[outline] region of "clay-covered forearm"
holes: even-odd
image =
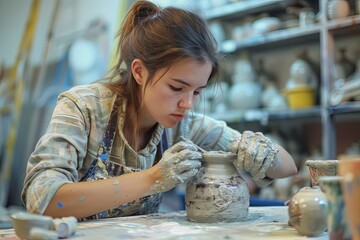
[[[77,218],[82,218],[119,206],[148,195],[152,186],[156,183],[158,175],[155,168],[151,168],[147,170],[139,172],[126,174],[121,176],[109,179],[97,181],[81,182],[64,184],[64,185],[60,187],[51,200],[44,213],[44,215],[48,215],[54,217],[60,217],[73,216]]]
[[[266,173],[266,176],[270,178],[282,178],[287,177],[293,175],[297,173],[297,168],[293,159],[289,153],[281,146],[277,144],[277,148],[279,149],[278,157],[279,156],[280,163],[278,166],[274,167],[269,167],[269,168]]]

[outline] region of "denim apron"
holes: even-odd
[[[80,181],[94,181],[116,177],[124,174],[142,171],[139,169],[131,168],[109,160],[109,154],[111,151],[113,141],[115,136],[118,116],[113,109],[105,132],[101,143],[98,149],[97,157],[94,160],[86,172],[80,180]],[[106,218],[126,216],[149,214],[158,212],[162,197],[162,193],[146,196],[128,203],[96,214],[79,220],[99,219]],[[164,130],[160,144],[159,144],[157,153],[155,157],[154,165],[159,161],[164,151],[168,148],[165,130]]]

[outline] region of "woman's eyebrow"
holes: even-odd
[[[186,86],[191,87],[191,85],[187,82],[181,79],[172,78],[172,80],[173,80],[179,83],[186,85]],[[200,86],[199,88],[205,88],[206,86],[205,84],[204,86]]]

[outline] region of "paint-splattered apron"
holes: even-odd
[[[111,114],[107,128],[103,136],[102,142],[98,149],[97,158],[92,163],[89,168],[80,181],[93,181],[111,178],[129,173],[141,171],[140,169],[131,168],[109,160],[109,154],[111,151],[113,141],[115,136],[117,123],[117,115],[113,109]],[[126,216],[148,214],[158,212],[159,206],[161,202],[162,193],[147,196],[123,205],[118,206],[118,207],[101,212],[92,216],[81,219],[80,220],[98,219],[105,218]],[[159,144],[157,153],[155,158],[154,165],[159,161],[163,153],[167,148],[167,144],[165,130],[164,131],[160,144]]]

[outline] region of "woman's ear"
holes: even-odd
[[[145,66],[142,61],[138,59],[134,59],[131,66],[132,75],[133,75],[136,82],[140,85],[144,85],[146,81],[148,74],[147,70]]]

